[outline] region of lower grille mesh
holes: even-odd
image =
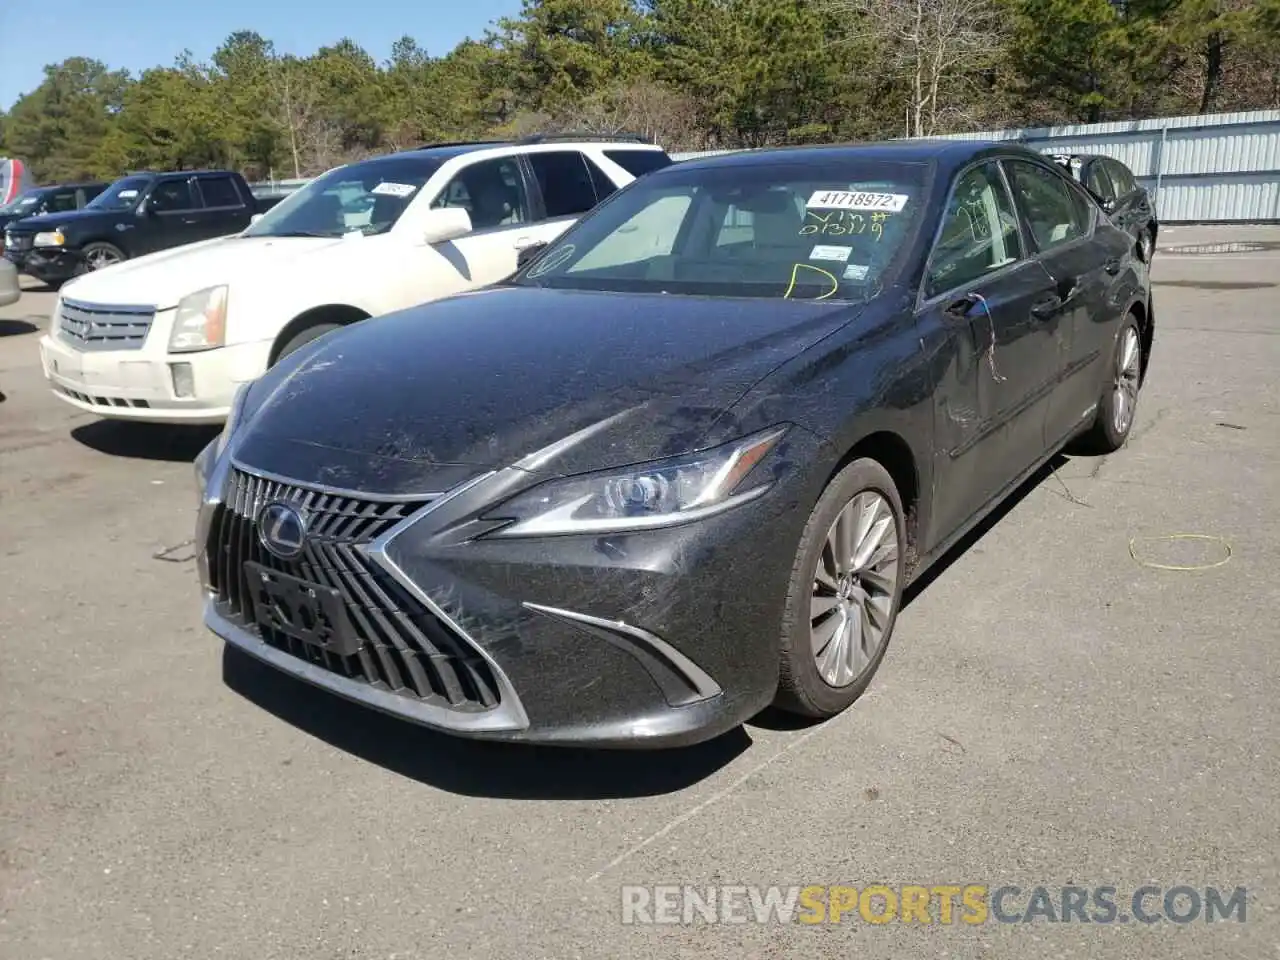
[[[428,502],[383,501],[333,494],[262,478],[237,470],[232,473],[224,502],[215,509],[206,546],[210,574],[219,614],[273,646],[339,674],[391,692],[459,710],[487,709],[499,704],[497,686],[488,664],[469,643],[436,617],[358,548],[371,543]],[[361,645],[347,657],[301,641],[258,620],[246,563],[253,563],[318,586],[338,590]],[[257,515],[264,505],[277,501],[288,502],[307,516],[307,538],[300,556],[285,561],[268,552],[259,541]]]

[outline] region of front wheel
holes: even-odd
[[[888,472],[874,459],[858,459],[842,470],[828,485],[813,510],[801,538],[788,589],[783,619],[779,684],[775,704],[782,709],[813,718],[828,718],[845,710],[865,691],[884,658],[900,604],[905,578],[905,519],[899,494]]]
[[[128,258],[124,252],[112,244],[104,242],[95,242],[87,245],[82,252],[82,264],[83,272],[93,272],[124,261]]]
[[[281,347],[273,362],[273,365],[293,352],[324,335],[340,328],[343,324],[333,323],[318,323],[307,327],[295,334],[286,342]]]
[[[1111,372],[1099,402],[1095,421],[1085,439],[1085,446],[1092,451],[1103,454],[1119,450],[1127,441],[1133,425],[1142,377],[1142,342],[1138,324],[1134,315],[1129,315],[1120,329],[1111,366]]]

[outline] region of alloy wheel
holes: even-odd
[[[814,575],[810,610],[812,651],[819,675],[831,687],[845,687],[861,677],[885,641],[897,588],[899,544],[893,511],[886,499],[875,491],[863,490],[845,505],[830,527]]]
[[[1117,435],[1124,436],[1132,422],[1136,406],[1141,366],[1141,347],[1137,330],[1131,325],[1125,328],[1118,359],[1113,398],[1113,424]]]
[[[94,271],[114,264],[120,262],[120,258],[110,251],[105,249],[99,248],[90,252],[86,258],[86,263],[90,271]]]

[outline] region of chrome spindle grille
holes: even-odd
[[[144,344],[156,312],[154,306],[101,305],[63,299],[59,307],[59,331],[65,341],[79,350],[119,350],[140,349]]]
[[[490,708],[499,702],[497,686],[487,662],[470,644],[423,606],[360,550],[429,502],[375,500],[335,494],[263,478],[233,470],[223,502],[215,511],[205,549],[219,613],[269,644],[333,672],[402,695],[462,710]],[[318,586],[338,590],[361,645],[349,657],[304,643],[259,621],[245,564],[255,563]],[[287,501],[307,517],[306,545],[298,558],[283,560],[266,550],[259,541],[257,516],[266,503]]]

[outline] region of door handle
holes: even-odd
[[[1042,318],[1048,317],[1057,311],[1067,302],[1061,297],[1056,294],[1052,294],[1032,304],[1030,311],[1034,316]]]
[[[513,246],[515,250],[522,251],[535,245],[538,241],[532,238],[526,236],[515,239]]]
[[[948,304],[943,310],[943,314],[950,319],[958,322],[967,320],[969,311],[979,302],[979,298],[974,294],[970,293],[963,296]]]

